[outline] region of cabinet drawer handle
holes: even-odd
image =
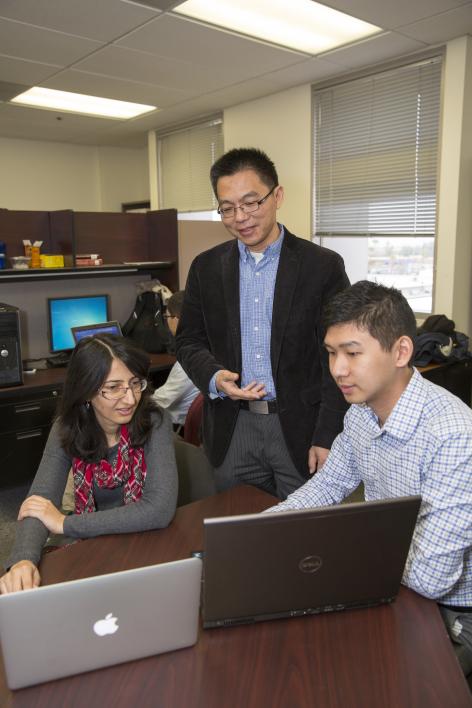
[[[42,435],[42,431],[41,429],[38,429],[34,430],[22,433],[17,433],[16,438],[18,440],[22,440],[37,437],[41,437]]]
[[[41,406],[38,404],[29,404],[21,406],[16,406],[15,409],[15,413],[24,413],[36,411],[41,410]]]

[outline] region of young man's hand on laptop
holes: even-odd
[[[0,578],[0,594],[5,594],[22,590],[30,589],[39,586],[40,582],[40,575],[36,566],[30,560],[22,560],[13,565],[7,573]]]

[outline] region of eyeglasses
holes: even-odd
[[[135,396],[136,396],[142,392],[147,388],[148,383],[146,379],[136,379],[130,382],[129,386],[124,386],[112,383],[104,385],[100,392],[103,397],[108,400],[116,400],[125,396],[128,390],[131,390]]]
[[[272,188],[264,197],[259,200],[244,201],[241,205],[237,206],[220,207],[216,210],[222,219],[231,219],[235,217],[237,208],[241,210],[244,214],[254,212],[258,210],[260,206],[264,203],[273,192],[278,185],[276,183]]]

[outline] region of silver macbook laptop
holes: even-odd
[[[196,643],[198,630],[202,563],[197,557],[183,560],[58,584],[0,596],[0,633],[7,683],[11,690],[71,675],[186,647]]]
[[[364,607],[392,601],[398,592],[421,500],[418,495],[373,502],[347,504],[306,510],[205,519],[203,606],[204,628],[226,626],[271,619],[305,615],[357,607]]]
[[[71,330],[75,344],[77,344],[81,339],[99,334],[110,334],[120,336],[122,336],[122,331],[118,321],[108,321],[108,322],[72,327]]]

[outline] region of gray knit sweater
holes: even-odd
[[[178,486],[177,472],[175,459],[172,424],[168,414],[163,412],[162,423],[158,415],[153,416],[154,425],[150,436],[144,447],[147,474],[141,498],[136,502],[124,505],[122,487],[118,489],[101,489],[96,498],[97,509],[94,513],[74,514],[66,517],[64,523],[64,535],[74,538],[87,538],[108,534],[136,532],[165,527],[169,524],[175,514]],[[59,435],[60,421],[56,421],[51,429],[38,470],[28,495],[38,495],[49,499],[56,507],[60,508],[72,460],[62,448]],[[17,524],[16,539],[6,568],[21,560],[29,560],[38,565],[43,547],[48,537],[48,531],[41,521],[28,517]],[[117,445],[109,450],[109,460],[116,455]]]

